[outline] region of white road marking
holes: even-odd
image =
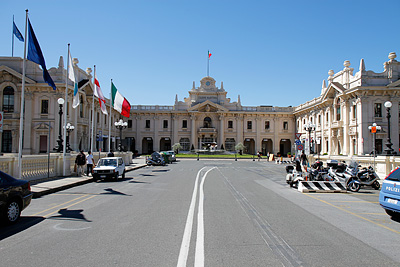
[[[194,188],[188,214],[181,246],[178,260],[177,267],[186,267],[187,261],[190,245],[191,236],[193,227],[194,214],[197,198],[198,187],[199,179],[203,170],[208,167],[206,166],[199,170],[196,177]],[[210,169],[203,175],[200,186],[201,188],[199,200],[198,223],[197,236],[196,243],[195,266],[204,266],[204,215],[203,211],[204,203],[204,191],[203,189],[205,178],[209,171],[217,167],[214,167]]]

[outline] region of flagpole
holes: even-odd
[[[91,150],[93,154],[93,145],[94,139],[93,141],[94,135],[94,119],[95,121],[94,114],[94,90],[96,90],[96,85],[94,81],[93,85],[94,83],[93,91],[92,108],[92,123],[91,128],[92,126],[91,131]],[[94,80],[96,76],[96,65],[94,65]]]
[[[14,19],[14,14],[13,16],[13,23],[12,38],[12,56],[13,58],[14,46],[14,22],[15,24]]]
[[[28,9],[26,9],[26,17],[25,30],[24,51],[23,68],[22,81],[21,100],[20,117],[19,142],[18,159],[19,179],[22,179],[22,152],[23,134],[23,130],[24,110],[24,98],[25,82],[26,62],[26,57],[27,37],[27,31],[28,13]]]
[[[110,99],[110,107],[109,122],[109,135],[108,142],[109,152],[111,152],[111,119],[112,103],[112,78],[111,80],[111,84]]]
[[[207,77],[209,77],[209,62],[210,56],[209,55],[209,51],[208,49],[207,59],[208,57],[207,68]]]
[[[68,42],[67,66],[66,70],[67,70],[66,74],[65,87],[65,94],[64,113],[64,117],[63,136],[63,176],[66,176],[66,168],[65,170],[66,164],[66,145],[67,127],[66,128],[67,121],[67,117],[68,97],[68,87],[69,67],[70,49],[70,45]]]

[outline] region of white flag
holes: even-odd
[[[68,68],[69,73],[68,78],[72,81],[74,82],[74,91],[72,107],[75,108],[79,105],[79,98],[78,89],[78,85],[76,81],[73,64],[72,61],[71,55],[69,52],[69,64]]]

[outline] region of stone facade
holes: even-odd
[[[294,114],[296,118],[296,127],[302,134],[303,140],[308,139],[310,133],[304,130],[304,126],[310,123],[315,125],[315,130],[311,131],[312,145],[315,152],[331,155],[360,155],[369,154],[373,151],[374,137],[369,128],[374,123],[381,127],[382,131],[376,133],[376,150],[378,154],[384,153],[385,145],[388,135],[388,128],[387,111],[384,104],[387,100],[393,104],[390,110],[391,117],[390,132],[394,151],[398,153],[399,145],[399,123],[400,63],[396,59],[396,53],[389,53],[389,61],[384,62],[384,70],[381,74],[366,70],[364,59],[360,60],[359,71],[353,74],[354,70],[350,65],[349,61],[344,61],[344,69],[335,74],[333,70],[328,71],[328,86],[324,79],[320,96],[299,106],[295,107]]]
[[[180,143],[184,151],[212,148],[234,151],[237,143],[244,143],[247,153],[254,154],[258,151],[264,153],[284,154],[295,151],[295,133],[301,133],[301,140],[307,149],[309,145],[314,152],[331,155],[358,155],[369,154],[373,149],[373,136],[368,128],[374,123],[382,127],[383,131],[376,133],[376,151],[381,154],[385,147],[388,128],[384,103],[390,100],[393,104],[391,110],[391,138],[395,152],[399,150],[399,122],[400,63],[396,59],[395,53],[391,53],[382,73],[366,71],[363,58],[360,63],[359,71],[354,74],[349,62],[345,61],[343,70],[335,74],[333,70],[329,71],[328,83],[324,81],[320,96],[296,107],[253,106],[242,106],[239,95],[235,102],[228,98],[222,82],[219,88],[212,77],[204,77],[197,88],[194,81],[187,97],[180,101],[176,95],[174,106],[148,106],[132,105],[130,118],[122,120],[129,122],[127,128],[122,131],[122,143],[125,150],[146,154],[155,151],[170,150],[173,144]],[[25,96],[25,108],[23,154],[47,153],[48,149],[53,150],[59,135],[60,119],[57,98],[64,98],[66,70],[61,56],[58,68],[51,68],[49,72],[56,84],[57,90],[52,90],[43,80],[42,71],[37,64],[27,61]],[[112,150],[117,150],[120,133],[113,124],[122,117],[113,109],[111,115],[111,134],[109,134],[109,117],[102,114],[97,100],[93,101],[93,89],[91,69],[85,71],[78,67],[78,61],[74,60],[76,75],[79,82],[80,105],[76,109],[72,109],[73,82],[68,83],[67,121],[76,127],[69,137],[71,148],[76,151],[82,149],[86,151],[90,149],[92,120],[94,123],[94,139],[101,135],[104,141],[94,141],[94,151],[109,151],[109,141]],[[3,132],[0,136],[1,153],[18,153],[21,90],[22,86],[22,58],[0,57],[0,107],[4,113]],[[304,131],[304,126],[310,123],[316,126],[311,132]],[[103,94],[107,95],[105,89],[109,87],[103,84]],[[109,113],[109,99],[106,106]]]

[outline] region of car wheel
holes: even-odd
[[[125,170],[124,170],[122,175],[122,179],[125,179]]]
[[[118,180],[119,174],[117,171],[114,178],[116,180]]]
[[[396,212],[391,210],[385,209],[385,211],[388,215],[394,219],[399,219],[400,217],[400,213]]]
[[[6,221],[10,224],[14,223],[19,219],[21,212],[21,208],[19,203],[15,200],[11,200],[11,201],[7,203],[6,211],[5,218],[6,216]]]
[[[373,188],[377,190],[381,189],[380,188],[380,183],[377,181],[375,181],[372,185]]]

